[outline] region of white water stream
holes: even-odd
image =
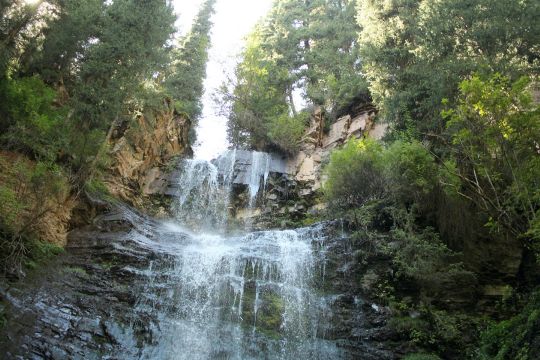
[[[153,263],[147,271],[150,280],[142,291],[136,311],[154,313],[158,320],[152,332],[159,334],[154,340],[155,346],[146,346],[139,357],[147,359],[338,359],[343,355],[333,342],[324,339],[332,314],[327,298],[318,288],[324,275],[326,233],[324,224],[312,227],[292,230],[274,230],[228,235],[224,232],[235,173],[235,151],[229,151],[212,163],[204,160],[185,160],[176,201],[177,220],[160,225],[157,236],[146,234],[144,223],[133,235],[138,242],[166,254],[168,261]],[[255,199],[264,190],[269,174],[269,155],[262,153],[252,153],[252,165],[246,190],[251,199]]]

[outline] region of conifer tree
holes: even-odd
[[[233,143],[259,148],[276,146],[287,152],[294,152],[303,131],[299,130],[305,126],[306,115],[299,112],[293,93],[303,93],[307,103],[323,107],[330,118],[334,119],[345,111],[351,104],[368,98],[366,82],[361,72],[357,38],[359,28],[355,20],[355,2],[346,0],[307,0],[303,1],[277,0],[274,4],[268,16],[258,25],[249,38],[248,44],[243,54],[243,60],[236,70],[237,81],[223,96],[229,118],[229,134]],[[266,95],[261,94],[260,89],[266,89]]]
[[[208,54],[211,44],[210,33],[212,25],[211,18],[214,11],[215,0],[206,0],[203,4],[194,21],[194,23],[189,33],[181,40],[181,44],[173,53],[173,62],[170,71],[165,82],[165,86],[168,92],[174,99],[178,110],[186,113],[195,122],[200,115],[202,110],[201,99],[204,91],[203,84],[206,74],[206,65],[208,58]]]

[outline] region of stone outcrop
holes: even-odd
[[[328,160],[331,152],[352,138],[370,137],[381,140],[387,130],[388,125],[375,122],[376,110],[368,109],[354,116],[349,115],[342,117],[325,129],[324,119],[320,111],[316,111],[311,118],[311,124],[304,135],[299,152],[293,156],[274,153],[261,153],[243,150],[232,151],[213,161],[219,173],[218,178],[222,180],[230,175],[224,173],[230,171],[229,161],[234,158],[232,183],[233,191],[230,209],[233,217],[242,223],[247,221],[257,228],[287,227],[297,225],[292,222],[321,211],[325,207],[317,201],[318,191],[324,182],[323,167]],[[160,166],[142,166],[143,176],[133,175],[134,170],[141,173],[137,165],[147,163],[137,159],[142,156],[141,152],[133,152],[130,148],[117,152],[122,159],[128,158],[127,165],[116,170],[127,180],[139,179],[138,184],[145,194],[161,194],[174,197],[180,190],[178,180],[182,175],[182,170],[176,166],[166,175]],[[262,185],[260,193],[255,201],[249,196],[249,189]],[[265,184],[253,184],[254,178],[261,181],[262,177],[266,180]],[[133,202],[130,196],[122,196]]]
[[[271,154],[268,184],[264,193],[258,200],[256,209],[238,211],[235,216],[243,220],[251,216],[253,223],[259,227],[285,227],[292,224],[291,220],[300,219],[309,214],[315,214],[325,207],[317,201],[317,195],[324,182],[323,168],[333,150],[343,145],[348,139],[355,138],[369,137],[380,140],[385,134],[388,128],[387,124],[375,122],[376,110],[370,109],[360,113],[355,116],[347,115],[340,118],[325,131],[324,119],[319,109],[312,115],[310,126],[303,137],[300,151],[292,157],[287,157],[276,154]],[[250,152],[239,152],[238,166],[241,170],[237,178],[236,184],[247,184],[246,177],[251,173]],[[241,195],[242,187],[237,192],[238,201],[234,208],[245,208],[245,196]]]
[[[323,181],[322,176],[322,164],[328,160],[329,155],[332,150],[343,145],[348,140],[352,138],[370,137],[376,139],[381,139],[386,133],[388,126],[387,124],[374,122],[376,113],[375,109],[361,113],[353,117],[350,114],[340,118],[330,126],[328,133],[324,133],[324,123],[320,120],[321,116],[320,111],[316,111],[312,118],[310,127],[303,138],[300,152],[288,162],[288,173],[294,174],[295,180],[306,184],[308,190],[315,191],[320,188]]]
[[[110,145],[110,154],[113,162],[109,173],[106,179],[106,184],[111,194],[135,205],[141,205],[142,197],[162,193],[166,190],[167,182],[167,173],[165,169],[174,158],[183,155],[189,156],[192,152],[189,143],[188,136],[191,124],[190,120],[178,114],[172,107],[169,111],[163,111],[152,116],[140,114],[135,120],[127,119],[123,121],[118,121],[116,125],[112,130]]]

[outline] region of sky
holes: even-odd
[[[227,119],[217,114],[218,110],[212,99],[212,95],[226,79],[228,74],[233,72],[237,57],[244,44],[244,38],[253,28],[259,19],[270,10],[272,0],[217,0],[215,12],[212,18],[214,24],[211,37],[212,45],[209,55],[209,61],[207,65],[207,77],[205,81],[205,92],[202,100],[203,104],[203,112],[197,130],[197,142],[194,147],[194,157],[198,159],[211,160],[227,149],[229,145],[226,138],[226,123]],[[173,3],[179,18],[177,25],[182,35],[188,32],[192,22],[203,0],[174,0]]]

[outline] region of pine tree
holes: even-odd
[[[277,0],[262,23],[253,31],[236,72],[237,82],[224,97],[229,117],[229,135],[234,143],[259,148],[276,145],[282,150],[293,152],[302,132],[297,129],[305,125],[306,114],[299,113],[292,94],[299,91],[304,93],[308,103],[324,107],[330,118],[336,119],[350,105],[360,99],[367,99],[367,85],[360,69],[357,36],[359,28],[356,22],[354,1],[340,0],[307,0],[303,1]],[[290,133],[300,134],[291,139]],[[261,94],[261,89],[266,89],[265,94]],[[283,128],[288,131],[276,131]]]
[[[190,117],[192,121],[196,121],[200,115],[202,110],[201,99],[204,91],[203,84],[206,74],[206,65],[208,58],[208,54],[211,44],[210,33],[212,25],[211,21],[211,17],[214,11],[215,0],[207,0],[203,4],[194,21],[194,23],[189,33],[181,40],[181,44],[173,53],[173,63],[165,82],[165,86],[168,92],[174,99],[178,110],[184,112]]]
[[[540,12],[540,4],[534,0],[516,1],[494,0],[451,0],[431,1],[401,0],[381,2],[373,0],[359,0],[358,5],[358,20],[362,30],[359,39],[364,71],[370,84],[369,88],[375,102],[382,111],[383,116],[399,130],[407,130],[419,138],[434,133],[440,134],[446,128],[440,116],[442,99],[456,99],[458,85],[463,78],[477,72],[487,74],[498,72],[516,77],[525,74],[538,74],[540,69],[540,54],[538,46],[540,27],[534,19]]]

